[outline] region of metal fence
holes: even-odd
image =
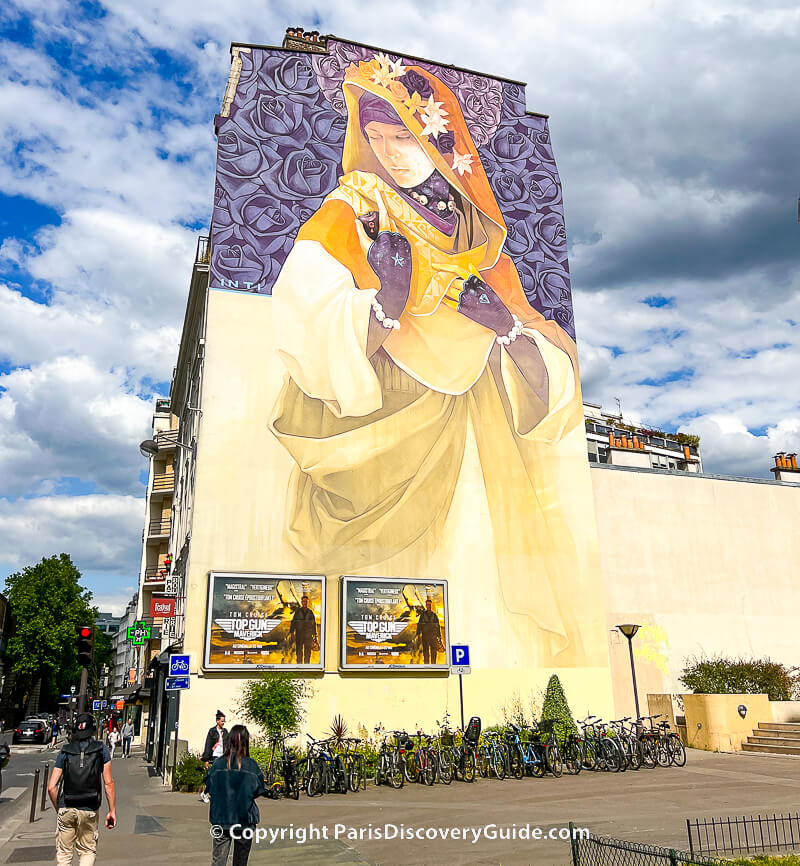
[[[687,819],[687,828],[690,851],[701,853],[722,853],[731,854],[768,852],[782,850],[800,850],[800,812],[793,815],[760,815],[737,818]]]
[[[697,856],[687,852],[630,842],[607,837],[590,835],[585,838],[576,838],[576,833],[571,833],[572,866],[678,866],[682,864],[689,866],[721,866],[722,862]]]

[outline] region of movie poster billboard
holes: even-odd
[[[425,669],[448,670],[448,627],[447,582],[390,578],[343,577],[342,582],[341,669]]]
[[[325,578],[317,575],[211,572],[209,576],[208,605],[204,667],[211,670],[234,670],[278,668],[285,669],[322,669],[324,664],[324,640]]]

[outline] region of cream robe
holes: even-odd
[[[543,418],[535,407],[541,406],[507,352],[490,341],[487,353],[453,370],[452,359],[430,352],[418,369],[391,344],[402,347],[403,328],[371,360],[365,356],[370,306],[378,288],[356,287],[351,273],[316,241],[299,240],[290,254],[273,289],[275,342],[289,374],[272,416],[271,430],[297,461],[287,501],[287,536],[304,569],[315,572],[450,579],[452,611],[458,608],[458,593],[481,593],[488,619],[478,627],[499,629],[497,645],[512,655],[498,664],[572,665],[602,663],[602,648],[587,653],[580,635],[580,594],[588,588],[584,553],[577,549],[569,524],[584,511],[562,507],[566,480],[585,470],[586,453],[582,428],[567,430],[578,395],[577,378],[569,356],[532,327],[523,332],[538,346],[549,374],[549,405]],[[462,315],[441,304],[431,315],[466,322]]]

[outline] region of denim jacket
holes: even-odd
[[[254,760],[250,758],[243,758],[241,768],[237,768],[236,759],[232,757],[230,770],[227,765],[228,757],[226,755],[215,760],[205,777],[206,790],[210,796],[210,823],[227,829],[236,824],[253,827],[259,823],[260,814],[254,799],[267,793],[262,772]]]

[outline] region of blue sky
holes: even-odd
[[[800,81],[800,11],[784,3],[633,3],[602,7],[574,2],[505,3],[499,28],[497,4],[474,2],[337,3],[330,13],[302,0],[288,13],[274,1],[229,5],[199,0],[76,3],[63,0],[10,0],[0,12],[0,293],[0,576],[52,552],[70,551],[103,606],[122,606],[137,584],[143,515],[143,463],[136,444],[147,435],[155,397],[165,393],[175,359],[196,235],[207,228],[211,209],[215,144],[212,123],[227,81],[230,41],[278,45],[287,26],[302,25],[347,38],[528,81],[528,108],[547,113],[563,184],[584,395],[611,408],[619,396],[625,414],[648,425],[699,433],[708,471],[765,477],[776,450],[800,450],[800,360],[796,134],[800,102],[790,82]]]

